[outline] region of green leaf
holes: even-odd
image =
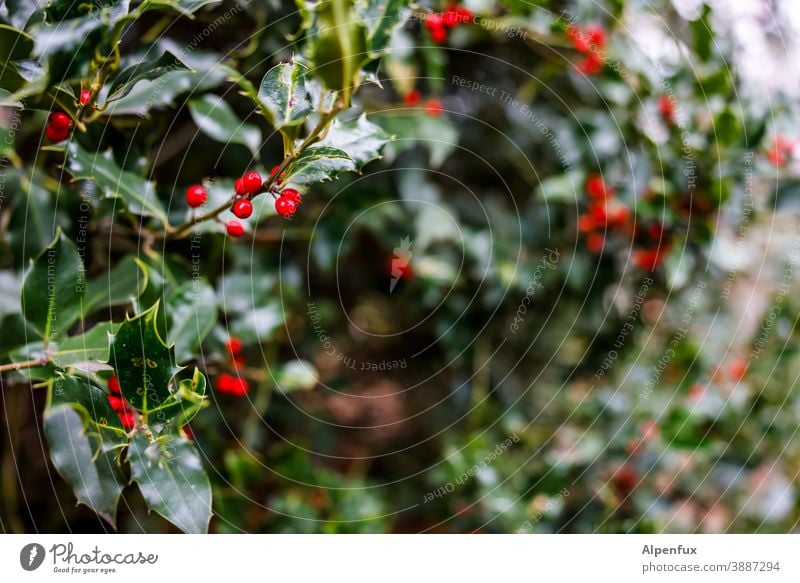
[[[120,198],[131,213],[143,216],[154,217],[166,225],[168,221],[163,205],[157,197],[154,184],[138,175],[121,169],[116,163],[110,150],[103,153],[90,153],[85,150],[75,141],[70,141],[68,148],[67,165],[66,170],[77,180],[83,179],[92,180],[102,189],[106,198]]]
[[[197,279],[188,281],[170,293],[167,299],[166,311],[170,324],[168,329],[167,342],[176,346],[177,362],[185,362],[196,357],[201,343],[212,329],[217,320],[218,311],[216,294],[204,279]]]
[[[711,57],[714,37],[713,29],[710,20],[712,10],[710,4],[704,3],[702,12],[699,18],[688,23],[693,37],[695,51],[702,61],[706,61]]]
[[[134,85],[139,81],[156,79],[168,73],[189,69],[183,62],[170,52],[166,51],[156,59],[146,60],[129,67],[117,74],[111,83],[111,87],[108,93],[107,102],[119,99],[130,93]]]
[[[119,326],[111,322],[103,322],[95,325],[87,332],[64,339],[52,346],[50,354],[51,360],[56,366],[63,368],[80,363],[91,362],[108,362],[110,338]]]
[[[406,4],[405,0],[357,0],[355,7],[361,19],[367,23],[367,50],[373,58],[378,56],[388,46],[393,32],[402,22],[403,18],[402,9]]]
[[[313,72],[316,76],[320,77],[328,88],[341,92],[343,102],[348,106],[355,86],[359,83],[359,77],[362,64],[367,61],[367,29],[353,11],[353,0],[322,0],[317,6],[317,30],[311,36],[313,44],[312,50]]]
[[[277,128],[297,125],[303,122],[313,110],[313,104],[306,85],[306,66],[296,62],[280,64],[270,69],[263,78],[259,88],[258,95],[259,101],[267,112]]]
[[[298,157],[287,172],[286,183],[308,184],[333,179],[341,172],[357,170],[354,161],[342,150],[327,146],[319,146],[306,149]]]
[[[241,121],[227,103],[217,95],[207,94],[199,98],[191,100],[188,105],[193,119],[198,128],[209,137],[224,144],[237,143],[246,146],[253,155],[257,156],[261,146],[262,138],[261,132],[258,127]]]
[[[115,306],[128,305],[138,298],[147,286],[148,278],[148,271],[146,267],[137,257],[127,256],[118,262],[116,266],[103,276],[99,277],[88,284],[84,310],[87,314],[98,308]]]
[[[21,297],[22,308],[26,319],[42,336],[45,341],[64,335],[81,315],[85,288],[80,282],[83,272],[83,264],[74,244],[59,231],[52,242],[32,264],[24,279]]]
[[[576,170],[563,174],[559,174],[545,179],[536,187],[535,196],[545,201],[553,201],[573,203],[577,200],[580,200],[585,179],[585,174],[581,171]]]
[[[6,0],[5,4],[8,10],[10,20],[12,25],[19,29],[24,29],[34,14],[42,9],[46,4],[48,0]]]
[[[152,427],[156,424],[161,430],[169,423],[175,428],[180,428],[190,421],[198,412],[208,404],[206,396],[207,382],[205,376],[195,367],[193,375],[190,379],[181,379],[178,383],[178,390],[159,408],[150,413],[149,421]]]
[[[101,42],[104,24],[102,19],[89,15],[65,20],[54,25],[43,23],[31,27],[31,34],[35,40],[34,53],[43,62],[47,63],[46,68],[51,82],[87,75],[91,59],[94,51]]]
[[[117,414],[109,402],[108,396],[104,391],[90,383],[85,379],[59,373],[48,382],[48,401],[47,408],[53,408],[63,405],[69,405],[81,415],[88,430],[100,438],[102,446],[106,448],[127,441],[126,432]]]
[[[381,127],[367,120],[366,115],[362,114],[357,119],[342,123],[338,119],[333,122],[326,137],[318,144],[336,148],[346,153],[356,164],[359,168],[369,162],[381,158],[381,150],[392,138]]]
[[[113,337],[110,353],[110,363],[113,367],[120,384],[122,394],[135,409],[146,413],[162,405],[172,394],[171,385],[173,377],[180,369],[176,364],[174,347],[168,347],[161,338],[156,327],[159,307],[158,301],[153,306],[134,318],[126,318]]]
[[[229,66],[218,64],[207,70],[194,64],[182,53],[185,61],[198,72],[182,71],[169,72],[155,80],[146,80],[136,84],[126,96],[109,104],[105,112],[109,115],[136,115],[144,118],[151,109],[158,109],[174,105],[177,96],[186,93],[193,94],[202,93],[218,86],[235,73]]]
[[[0,61],[3,67],[10,66],[11,62],[28,58],[33,50],[34,46],[34,38],[22,31],[10,26],[4,24],[0,24]]]
[[[145,436],[139,434],[132,441],[128,450],[132,479],[138,484],[143,497],[151,511],[155,511],[186,533],[201,534],[207,532],[212,512],[211,501],[211,486],[207,475],[202,466],[200,456],[191,441],[180,437],[171,437],[167,440],[150,443]]]
[[[50,456],[54,466],[63,479],[70,485],[79,503],[85,504],[115,527],[117,505],[124,482],[113,451],[104,451],[94,436],[88,434],[79,415],[70,405],[60,405],[46,410],[44,414],[44,432],[50,448]]]
[[[152,0],[147,5],[145,11],[149,10],[166,9],[171,9],[180,13],[187,17],[194,18],[194,13],[208,5],[215,4],[219,4],[222,0]]]
[[[41,250],[53,240],[57,224],[56,209],[51,193],[39,184],[41,176],[37,173],[29,179],[25,177],[21,178],[19,189],[19,196],[15,196],[11,202],[11,220],[9,221],[7,237],[15,256],[19,258],[17,265],[20,269],[26,265],[28,260],[37,256]],[[8,176],[9,184],[14,175],[9,171]]]

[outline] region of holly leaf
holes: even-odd
[[[208,5],[215,4],[219,4],[222,0],[152,0],[145,6],[145,11],[161,9],[171,9],[181,14],[190,18],[194,18],[194,13]]]
[[[336,148],[346,153],[356,164],[359,168],[370,161],[381,158],[381,150],[392,138],[379,126],[367,120],[366,115],[363,114],[356,119],[343,123],[338,120],[333,122],[326,137],[318,144]]]
[[[347,171],[356,171],[356,164],[345,151],[329,146],[318,146],[305,149],[297,158],[287,172],[286,183],[308,184],[332,179],[342,172]]]
[[[303,122],[313,110],[313,105],[310,94],[306,85],[306,66],[296,62],[278,64],[269,70],[261,81],[258,93],[258,98],[260,103],[269,115],[274,125],[278,128],[297,125]]]
[[[261,130],[256,126],[242,122],[236,115],[230,106],[219,96],[212,94],[207,94],[199,98],[189,101],[189,109],[195,123],[202,132],[214,140],[224,144],[237,143],[247,147],[254,156],[258,154],[262,141]]]
[[[133,407],[145,413],[158,408],[172,395],[172,379],[180,370],[176,363],[174,348],[166,345],[161,338],[156,327],[159,305],[158,300],[154,305],[134,318],[126,318],[112,338],[109,362],[114,369],[120,384],[122,394]]]
[[[74,244],[58,230],[55,238],[33,262],[24,279],[21,296],[22,309],[26,319],[42,336],[45,342],[65,334],[81,315],[85,288],[80,279],[83,273],[83,263]]]
[[[45,410],[44,417],[44,433],[49,445],[51,459],[54,466],[63,479],[70,485],[79,503],[85,504],[115,527],[117,504],[123,488],[124,480],[117,463],[114,450],[103,450],[97,438],[88,432],[80,416],[71,405],[59,405]]]
[[[132,480],[137,483],[149,509],[158,513],[186,533],[202,534],[207,532],[212,512],[211,501],[211,486],[207,475],[202,466],[200,457],[192,442],[184,438],[171,436],[151,443],[143,434],[137,434],[128,448],[128,459],[130,463]]]
[[[367,59],[367,35],[366,28],[353,10],[354,0],[323,0],[317,4],[317,30],[310,37],[313,43],[312,50],[313,73],[322,79],[328,88],[341,92],[343,102],[349,106],[354,87],[358,84],[361,67]]]
[[[201,343],[212,329],[217,320],[218,311],[216,294],[206,281],[201,279],[188,281],[170,293],[167,299],[166,310],[170,324],[168,328],[167,343],[176,345],[177,362],[184,362],[193,358],[197,353]]]
[[[2,67],[10,67],[12,62],[28,58],[33,50],[34,44],[34,38],[24,32],[13,27],[4,24],[0,24],[0,62]]]
[[[104,275],[90,282],[87,287],[87,293],[85,303],[85,312],[88,313],[98,308],[115,306],[128,305],[138,298],[147,287],[148,279],[148,269],[137,257],[127,256],[118,262],[116,266]]]
[[[119,326],[111,322],[103,322],[95,325],[87,332],[61,340],[51,348],[50,359],[55,365],[61,368],[85,362],[107,362],[109,354],[109,335],[112,335]]]
[[[195,367],[192,377],[187,379],[181,379],[178,383],[178,388],[162,406],[151,412],[149,418],[151,425],[156,427],[161,431],[169,424],[176,428],[180,428],[190,421],[198,412],[208,404],[206,396],[207,382],[206,377]]]
[[[191,70],[184,63],[169,51],[166,51],[156,59],[146,60],[125,69],[116,75],[112,81],[108,95],[107,102],[119,99],[130,93],[134,85],[139,81],[156,79],[168,73],[179,71],[186,71]]]
[[[388,45],[394,31],[401,23],[403,19],[402,9],[405,5],[405,0],[358,0],[355,5],[356,10],[361,20],[365,22],[367,27],[367,34],[366,39],[367,49],[371,57],[376,58]]]
[[[59,368],[64,368],[82,363],[100,363],[108,361],[109,347],[109,334],[113,334],[117,326],[111,322],[105,322],[94,325],[88,332],[55,341],[51,340],[47,347],[40,341],[30,343],[15,351],[10,355],[12,362],[19,362],[39,359],[43,362],[49,362],[48,366],[43,366],[41,374],[37,372],[35,378],[50,379],[53,373],[51,364]],[[28,369],[35,372],[40,369]]]
[[[59,373],[48,381],[48,393],[47,408],[55,408],[62,405],[69,405],[80,414],[88,431],[100,438],[102,446],[107,447],[127,441],[126,432],[117,414],[109,402],[107,394],[101,389],[92,385],[87,379]]]
[[[101,188],[106,198],[120,198],[129,212],[139,215],[156,218],[166,226],[168,220],[163,206],[157,196],[154,184],[136,174],[123,170],[116,164],[111,150],[101,153],[90,153],[85,150],[75,141],[69,141],[66,170],[71,174],[74,180],[92,180]]]

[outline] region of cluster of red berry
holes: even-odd
[[[249,384],[247,380],[239,375],[235,375],[224,373],[218,376],[216,380],[216,388],[218,392],[238,397],[241,397],[247,394],[249,390]],[[237,337],[230,337],[227,343],[226,348],[231,358],[231,366],[235,369],[246,364],[242,355],[242,343]]]
[[[592,174],[587,180],[586,186],[589,202],[586,212],[578,217],[578,230],[586,236],[587,247],[591,253],[598,253],[602,251],[604,246],[606,233],[610,230],[618,229],[623,230],[630,227],[629,220],[630,214],[629,208],[615,199],[616,194],[614,188],[606,184],[602,177],[597,174]]]
[[[462,6],[456,4],[452,4],[442,13],[429,13],[425,19],[425,25],[434,43],[441,44],[447,41],[447,29],[457,27],[458,25],[471,22],[474,16],[470,10]]]
[[[251,199],[262,191],[264,184],[261,175],[252,170],[236,180],[234,184],[234,189],[237,196],[231,208],[231,212],[239,219],[247,219],[252,215],[253,207]],[[276,196],[275,207],[278,214],[285,218],[291,217],[296,211],[302,200],[301,194],[294,188],[285,188]],[[187,188],[185,195],[187,204],[193,208],[201,207],[207,201],[208,195],[206,188],[198,183]],[[241,237],[244,233],[244,226],[238,220],[230,220],[225,224],[228,235],[235,238]],[[273,182],[278,186],[283,180],[283,174]],[[272,178],[280,167],[275,165],[270,174]]]
[[[57,111],[50,114],[45,130],[46,137],[53,142],[59,142],[68,138],[73,127],[73,122],[67,114],[63,112]],[[82,106],[88,103],[92,96],[91,92],[87,90],[82,90],[80,97],[80,102]]]
[[[124,428],[128,431],[132,430],[135,425],[135,419],[133,410],[125,399],[121,394],[121,388],[117,377],[113,374],[109,379],[107,385],[109,392],[108,400],[112,407],[118,415]]]
[[[773,144],[768,151],[767,155],[770,162],[776,166],[783,166],[787,161],[789,157],[793,156],[797,148],[797,142],[781,135],[777,135],[774,140]]]
[[[599,74],[602,70],[604,65],[604,60],[602,54],[606,44],[606,36],[605,32],[599,25],[593,24],[583,27],[571,24],[566,27],[565,32],[576,50],[584,55],[575,65],[578,70],[588,76]]]
[[[425,101],[424,106],[425,113],[429,116],[433,117],[437,117],[441,115],[443,111],[443,104],[438,98],[430,98]],[[418,89],[414,89],[405,94],[404,99],[405,104],[411,107],[415,107],[420,104],[422,97],[421,93]]]
[[[662,223],[656,219],[638,223],[632,220],[630,209],[617,200],[614,188],[606,183],[600,175],[592,174],[587,179],[586,188],[589,199],[586,212],[578,217],[578,230],[586,236],[587,249],[593,253],[600,253],[604,249],[607,236],[614,233],[621,234],[632,240],[639,246],[632,254],[632,261],[635,266],[644,270],[653,271],[659,266],[670,250],[668,234]]]

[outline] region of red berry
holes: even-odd
[[[739,381],[743,380],[747,373],[748,363],[740,359],[736,359],[731,363],[730,368],[730,373],[732,380]]]
[[[592,174],[587,178],[586,187],[589,197],[593,199],[604,199],[613,196],[613,190],[607,187],[601,175],[597,174]]]
[[[455,6],[451,6],[442,16],[442,24],[446,27],[450,28],[454,27],[458,25],[460,20],[460,16]]]
[[[591,204],[589,210],[596,225],[601,226],[606,224],[608,218],[606,204],[603,202]]]
[[[218,392],[226,394],[230,394],[236,396],[244,396],[249,390],[249,384],[246,379],[239,377],[235,377],[229,374],[222,374],[217,377],[216,387]]]
[[[80,104],[85,105],[91,100],[92,96],[92,92],[88,90],[85,89],[81,91],[80,98]]]
[[[600,233],[591,233],[587,238],[587,246],[588,250],[592,253],[599,253],[603,250],[604,244],[604,236]]]
[[[602,57],[595,53],[591,53],[586,57],[578,62],[576,66],[578,70],[588,76],[598,75],[603,69],[604,63]]]
[[[270,178],[274,177],[280,167],[280,165],[276,165],[271,169],[270,174]],[[282,182],[286,174],[282,173],[281,173],[279,177],[274,182],[278,183]]]
[[[651,439],[657,437],[660,433],[660,429],[656,421],[652,419],[648,419],[641,424],[640,429],[640,433],[643,439]]]
[[[625,224],[628,220],[630,216],[630,211],[627,206],[619,205],[620,206],[615,206],[609,214],[608,219],[609,223],[615,226],[621,226]]]
[[[302,202],[302,198],[300,193],[296,190],[291,188],[287,188],[281,192],[281,197],[285,197],[289,200],[294,201],[298,206]]]
[[[69,129],[59,128],[49,125],[45,129],[45,133],[48,139],[53,142],[59,142],[64,140],[69,137]]]
[[[662,261],[667,251],[664,248],[660,249],[640,249],[633,251],[632,260],[635,266],[641,269],[651,271],[655,271]]]
[[[234,220],[226,222],[226,230],[228,235],[234,238],[240,238],[244,233],[244,228],[240,222]]]
[[[435,44],[443,44],[447,39],[447,34],[443,25],[438,27],[432,28],[430,30],[431,38]]]
[[[112,375],[108,380],[107,384],[109,391],[113,394],[119,395],[121,391],[120,385],[118,379],[116,375]]]
[[[108,401],[112,408],[119,413],[127,409],[128,407],[126,401],[122,397],[118,396],[110,395],[108,397]]]
[[[62,112],[52,112],[49,117],[48,124],[52,127],[59,129],[70,129],[72,126],[72,121],[68,115]]]
[[[297,207],[297,202],[288,197],[280,196],[275,203],[275,208],[278,214],[284,218],[288,218],[292,216],[296,211]]]
[[[240,178],[235,181],[234,185],[234,189],[237,195],[245,195],[247,194],[243,178]]]
[[[442,102],[438,99],[429,99],[425,105],[425,113],[429,116],[433,117],[437,117],[442,114],[443,109]]]
[[[587,52],[589,49],[585,33],[578,27],[570,23],[565,30],[566,34],[571,41],[574,48],[580,52]]]
[[[589,48],[595,50],[602,49],[606,43],[605,31],[599,25],[593,24],[586,27],[585,34],[588,41]]]
[[[234,215],[238,218],[242,219],[246,219],[250,217],[253,210],[253,206],[250,200],[244,198],[240,198],[235,201],[232,207],[232,211]]]
[[[618,494],[626,496],[632,492],[638,484],[639,479],[635,470],[630,465],[623,465],[616,471],[612,477],[613,484],[618,493]]]
[[[415,106],[419,104],[421,100],[421,92],[416,89],[408,92],[404,97],[404,101],[406,105],[411,106]]]
[[[231,355],[238,355],[241,351],[243,346],[241,341],[238,337],[231,336],[226,343],[226,347],[228,351]]]
[[[578,230],[583,233],[588,233],[594,230],[596,226],[592,216],[588,214],[584,214],[579,216],[578,221]]]
[[[658,107],[662,117],[665,122],[672,123],[674,120],[674,104],[669,95],[663,95],[659,97],[658,103]]]
[[[185,194],[187,204],[191,207],[194,208],[201,206],[207,201],[207,191],[204,186],[197,184],[187,188]]]
[[[129,410],[124,412],[118,413],[122,424],[126,431],[129,431],[133,429],[135,425],[135,418],[133,413]]]
[[[254,194],[258,192],[261,188],[263,183],[261,176],[256,172],[248,172],[242,177],[243,185],[246,191],[245,194]]]

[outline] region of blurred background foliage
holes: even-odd
[[[24,332],[17,302],[21,269],[52,240],[54,224],[75,235],[82,224],[82,195],[93,201],[86,264],[90,275],[103,274],[132,253],[148,264],[175,310],[182,304],[177,289],[198,274],[207,284],[216,315],[210,333],[189,352],[212,381],[232,369],[224,345],[230,336],[241,339],[249,392],[241,398],[211,390],[211,403],[190,427],[213,484],[215,532],[782,532],[796,530],[800,512],[795,481],[800,470],[796,287],[798,163],[791,134],[797,111],[797,87],[760,82],[744,48],[758,46],[765,71],[792,57],[797,34],[789,3],[752,2],[761,8],[743,17],[720,2],[465,0],[457,26],[437,25],[435,17],[456,9],[450,4],[423,1],[402,7],[402,21],[353,105],[396,138],[363,172],[314,186],[292,222],[282,222],[269,207],[253,237],[233,242],[213,224],[202,237],[167,243],[118,215],[113,201],[97,200],[87,183],[60,183],[59,153],[38,150],[45,113],[27,111],[5,156],[21,161],[5,171],[0,282],[3,355],[11,354]],[[89,135],[126,170],[154,180],[171,218],[186,216],[182,190],[203,176],[215,177],[211,194],[232,192],[232,179],[256,165],[267,170],[282,159],[282,144],[230,85],[222,62],[255,79],[297,50],[302,14],[293,3],[249,2],[206,35],[207,27],[237,3],[210,2],[193,17],[155,11],[138,20],[123,36],[124,53],[135,63],[136,47],[145,42],[172,48],[193,70],[139,83]],[[35,421],[43,399],[19,372],[3,378],[2,525],[6,531],[95,531],[109,528],[85,507],[75,507],[71,493],[47,464]],[[198,109],[209,96],[221,96],[243,125],[233,139],[197,125]],[[172,528],[129,493],[119,516],[119,530],[156,532]],[[124,304],[107,308],[116,320],[130,308]],[[196,244],[201,250],[197,267],[188,259]],[[10,109],[4,109],[7,129],[16,121]]]

